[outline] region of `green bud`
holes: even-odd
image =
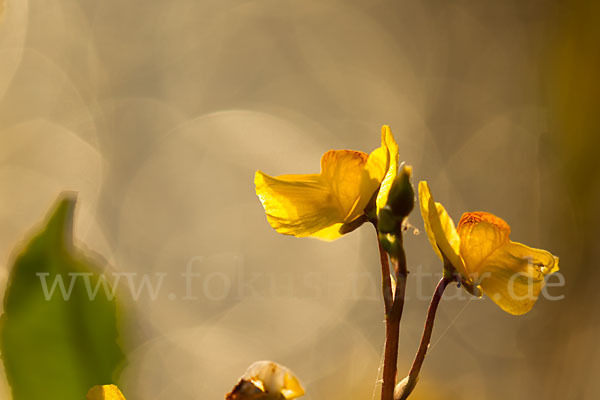
[[[391,233],[396,231],[396,228],[399,222],[397,218],[395,217],[391,208],[388,204],[379,210],[377,228],[379,232],[384,233]]]
[[[413,187],[410,181],[412,174],[412,166],[407,166],[403,163],[400,167],[399,172],[391,186],[386,207],[389,206],[395,218],[401,221],[410,214],[414,207],[414,198],[415,196]]]

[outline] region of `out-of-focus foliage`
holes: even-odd
[[[587,183],[597,181],[600,173],[600,165],[597,159],[597,152],[600,145],[600,118],[597,112],[600,98],[600,81],[597,76],[600,65],[600,25],[597,20],[600,15],[600,3],[594,1],[578,0],[565,3],[561,11],[555,40],[553,44],[547,71],[546,89],[552,118],[552,131],[556,136],[560,150],[566,162],[565,171],[568,175],[568,183],[578,195],[575,199],[585,205],[592,198],[589,192],[595,190],[595,186]]]
[[[1,320],[0,344],[7,377],[12,388],[13,400],[45,399],[50,400],[81,400],[92,386],[113,381],[113,373],[123,359],[123,354],[117,343],[116,307],[114,300],[110,300],[102,289],[98,290],[96,297],[90,300],[83,275],[88,278],[92,288],[96,288],[98,276],[91,276],[98,270],[93,261],[74,247],[72,231],[75,197],[63,194],[51,213],[43,229],[32,238],[23,250],[17,254],[11,271],[4,301],[4,313]],[[48,296],[57,277],[63,279],[66,297],[56,284],[53,294]],[[42,279],[46,279],[46,291],[42,284]]]
[[[529,368],[539,371],[553,371],[545,376],[547,384],[539,396],[545,398],[598,398],[598,386],[594,383],[600,369],[600,361],[597,343],[600,323],[598,287],[600,248],[597,244],[597,235],[600,216],[598,205],[600,198],[600,165],[597,154],[600,146],[600,81],[597,74],[600,69],[600,3],[592,0],[574,0],[560,2],[550,26],[546,51],[543,58],[544,94],[549,113],[548,137],[552,139],[556,156],[552,156],[552,163],[557,166],[554,179],[561,184],[561,193],[550,202],[556,225],[550,230],[561,247],[570,252],[569,273],[565,272],[565,301],[559,303],[551,322],[531,333],[540,344],[557,343],[553,351],[535,350],[541,356]]]

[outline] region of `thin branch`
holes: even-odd
[[[429,306],[426,320],[420,344],[406,381],[403,391],[397,396],[395,400],[405,400],[412,392],[417,382],[421,368],[425,359],[428,348],[430,343],[437,310],[439,304],[445,289],[450,283],[455,281],[456,277],[444,277],[439,282],[434,292]]]

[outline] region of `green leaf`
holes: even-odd
[[[117,342],[117,321],[115,301],[100,288],[94,297],[90,298],[84,277],[88,278],[91,289],[96,288],[101,271],[92,259],[73,245],[73,217],[76,200],[74,194],[62,194],[50,214],[45,225],[16,256],[10,275],[4,301],[4,313],[0,320],[0,347],[7,377],[12,389],[13,400],[31,400],[35,399],[56,400],[82,400],[93,385],[113,383],[115,371],[125,358]],[[62,287],[57,279],[62,279]]]

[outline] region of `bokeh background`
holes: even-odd
[[[440,309],[433,341],[414,399],[598,399],[600,313],[598,225],[599,182],[600,6],[592,1],[268,1],[73,1],[0,0],[0,292],[4,292],[12,248],[40,221],[61,190],[79,191],[76,234],[81,245],[107,258],[106,270],[165,276],[157,298],[123,299],[123,338],[129,358],[119,383],[128,399],[220,399],[253,360],[272,359],[292,368],[307,388],[307,399],[376,399],[384,335],[377,247],[373,230],[366,226],[333,243],[279,236],[269,227],[252,185],[256,168],[271,174],[318,172],[320,155],[330,149],[349,148],[370,151],[379,145],[379,126],[390,124],[400,147],[401,158],[414,166],[415,182],[424,178],[455,219],[468,210],[486,210],[501,216],[512,225],[512,239],[559,254],[565,286],[548,290],[563,301],[540,300],[531,313],[521,317],[509,316],[488,300],[473,300],[452,287]],[[406,241],[411,278],[401,333],[399,370],[407,371],[418,343],[427,304],[423,297],[433,290],[441,268],[424,234],[408,233]],[[200,277],[193,278],[193,299],[187,298],[183,274],[188,264]],[[415,212],[409,222],[422,230],[420,216]],[[0,398],[9,398],[7,385],[2,383]]]

